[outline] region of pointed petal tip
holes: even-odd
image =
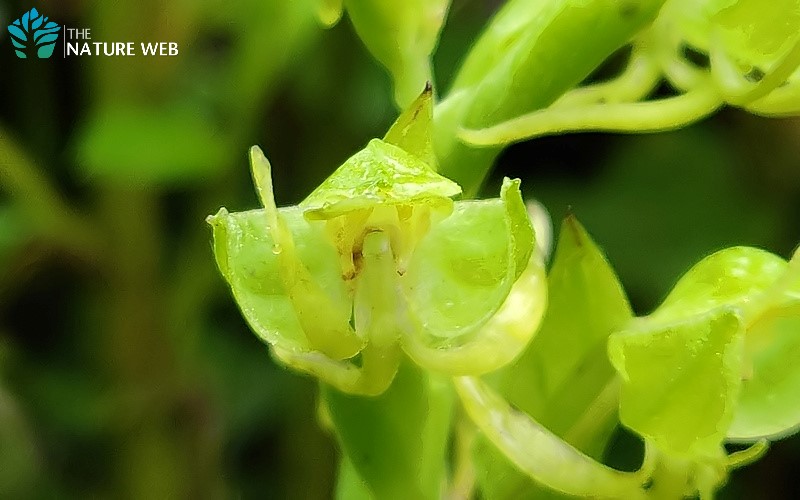
[[[251,161],[258,160],[261,162],[269,163],[262,149],[257,145],[253,145],[249,150],[249,154]]]
[[[219,224],[221,219],[227,216],[229,213],[225,207],[220,207],[217,213],[212,215],[207,216],[205,220],[206,223],[212,226]]]

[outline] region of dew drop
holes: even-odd
[[[278,255],[282,252],[282,248],[280,244],[276,243],[272,246],[272,253],[276,255]]]

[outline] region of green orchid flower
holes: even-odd
[[[800,111],[798,88],[800,80],[800,3],[796,0],[778,0],[766,3],[753,0],[673,0],[668,2],[653,28],[654,41],[667,74],[672,82],[680,88],[695,86],[702,70],[687,62],[682,52],[686,46],[708,55],[711,80],[724,102],[743,107],[760,114],[792,114]]]
[[[770,442],[800,429],[800,276],[800,249],[789,262],[763,250],[741,247],[727,249],[705,258],[683,276],[657,311],[645,317],[634,318],[620,284],[600,250],[573,217],[568,217],[562,228],[553,266],[549,274],[548,309],[539,331],[523,354],[491,377],[457,377],[454,385],[467,413],[483,435],[473,458],[484,474],[480,486],[488,498],[514,498],[519,491],[552,489],[569,495],[615,498],[680,498],[691,495],[709,499],[726,480],[730,470],[750,463],[764,454]],[[640,469],[634,472],[617,471],[600,462],[618,422],[643,438],[647,449]],[[727,455],[724,443],[750,443],[750,448]]]
[[[642,436],[669,461],[682,461],[695,489],[706,496],[724,482],[728,469],[750,461],[762,452],[767,442],[794,432],[800,425],[800,407],[796,395],[800,389],[800,252],[789,262],[760,249],[737,247],[721,251],[702,260],[680,280],[661,306],[652,315],[632,321],[625,330],[613,334],[609,340],[609,358],[623,380],[620,404],[621,422]],[[725,442],[757,443],[745,456],[726,456],[722,447]]]
[[[208,219],[214,231],[214,248],[218,265],[251,328],[270,346],[275,357],[288,366],[312,374],[343,392],[372,395],[382,393],[390,385],[404,354],[423,367],[451,375],[482,374],[504,366],[522,350],[535,331],[545,308],[546,288],[542,261],[534,251],[534,235],[519,189],[519,180],[505,180],[498,199],[452,201],[461,191],[458,185],[436,173],[432,165],[430,133],[432,91],[429,86],[381,140],[375,139],[349,159],[299,205],[278,209],[274,201],[269,163],[257,146],[250,150],[253,177],[264,209],[229,214],[224,208]]]
[[[651,25],[645,26],[628,41],[632,49],[627,67],[618,76],[607,81],[568,90],[546,107],[502,117],[487,123],[465,123],[459,135],[468,144],[489,149],[534,137],[576,131],[611,131],[631,133],[656,132],[680,128],[710,115],[724,105],[738,106],[756,114],[768,116],[788,116],[800,113],[800,0],[778,0],[767,2],[756,0],[667,0]],[[664,80],[677,91],[677,96],[648,99]],[[707,64],[694,62],[689,54],[707,58]]]

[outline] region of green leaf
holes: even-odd
[[[446,381],[432,377],[407,362],[401,368],[391,387],[377,398],[360,398],[342,394],[328,387],[323,387],[323,396],[326,400],[335,429],[343,450],[356,472],[376,498],[404,498],[439,499],[444,484],[445,464],[453,398],[452,391]]]
[[[344,455],[340,460],[339,470],[336,485],[335,498],[339,500],[372,500],[374,497],[365,483],[358,474],[350,460]]]
[[[652,442],[668,455],[705,457],[717,455],[731,421],[739,390],[742,364],[744,331],[739,317],[733,309],[717,308],[706,314],[693,316],[684,321],[667,323],[658,320],[642,319],[628,329],[612,335],[608,347],[610,360],[623,379],[620,407],[620,418],[625,425]]]
[[[581,451],[596,459],[601,457],[617,421],[616,414],[618,388],[614,381],[615,373],[606,356],[606,340],[611,333],[623,327],[632,317],[631,309],[618,280],[603,254],[576,219],[570,215],[563,222],[552,269],[548,277],[548,307],[541,327],[521,357],[497,375],[498,391],[515,407],[531,416],[542,425]],[[492,498],[514,498],[522,491],[541,491],[541,487],[516,469],[495,449],[484,443],[480,445],[474,456],[479,470],[487,469],[481,480],[481,488]]]
[[[514,404],[532,415],[560,435],[574,425],[591,402],[613,378],[613,369],[606,359],[605,344],[610,334],[624,327],[632,318],[632,312],[620,283],[605,257],[583,227],[572,215],[563,221],[552,269],[549,274],[549,305],[541,328],[522,357],[504,372],[503,394]],[[529,384],[519,384],[520,380],[528,380]],[[560,400],[560,404],[554,406],[554,400]]]
[[[225,164],[228,151],[224,134],[193,109],[177,105],[155,108],[132,106],[110,106],[96,110],[90,114],[88,121],[79,132],[77,146],[77,160],[85,174],[93,179],[135,185],[168,184],[206,179],[218,173]]]
[[[19,210],[9,206],[0,205],[0,268],[4,268],[9,257],[32,236],[32,231],[24,222],[22,215]]]

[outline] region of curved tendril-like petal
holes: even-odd
[[[740,468],[755,462],[765,455],[769,448],[769,441],[762,439],[743,450],[731,453],[726,458],[727,467],[730,469]]]
[[[364,238],[362,269],[356,284],[353,313],[356,331],[369,341],[360,354],[360,367],[351,361],[336,361],[315,352],[301,353],[288,352],[276,347],[273,352],[281,361],[290,366],[312,374],[341,391],[352,394],[379,395],[388,388],[399,366],[402,353],[397,344],[398,336],[395,318],[398,305],[398,295],[395,268],[388,237],[384,232],[372,232]]]
[[[567,108],[602,103],[615,103],[639,101],[647,96],[655,87],[661,76],[659,69],[653,57],[642,48],[635,48],[625,69],[619,76],[607,81],[570,90],[557,100],[551,107],[563,107]]]
[[[711,38],[709,48],[709,58],[711,66],[711,74],[714,78],[714,82],[724,96],[727,102],[738,104],[742,103],[742,96],[753,90],[757,84],[747,80],[741,72],[739,65],[735,62],[727,52],[725,47],[720,39],[719,30],[715,30]]]
[[[745,105],[745,109],[755,114],[766,116],[779,117],[790,116],[800,114],[800,81],[795,79],[785,85],[774,90],[769,95]]]
[[[312,375],[329,385],[344,393],[368,396],[375,396],[381,394],[390,386],[401,360],[401,350],[396,346],[391,346],[385,349],[378,349],[368,345],[361,353],[362,366],[356,366],[352,361],[336,361],[319,352],[294,352],[282,349],[276,346],[272,346],[272,352],[277,359],[287,366]]]
[[[706,77],[706,72],[698,69],[694,67],[676,53],[662,59],[662,69],[667,80],[673,87],[681,91],[686,92],[698,86]]]
[[[277,255],[279,274],[312,350],[320,351],[336,359],[344,359],[352,356],[361,350],[363,343],[349,325],[350,311],[332,304],[320,286],[315,281],[305,264],[299,259],[292,234],[275,205],[272,185],[270,164],[258,147],[253,147],[250,152],[252,172],[259,196],[264,206],[265,224],[267,224],[274,243],[273,254]]]
[[[567,132],[584,131],[647,132],[656,132],[680,128],[710,115],[724,103],[715,88],[707,84],[698,86],[682,95],[651,101],[631,103],[597,104],[567,109],[554,107],[528,114],[487,128],[475,130],[463,129],[460,134],[461,138],[468,143],[477,146],[493,146],[504,145],[536,137]]]
[[[684,92],[695,87],[707,77],[707,72],[696,67],[684,59],[681,53],[681,46],[684,41],[680,35],[669,23],[662,22],[656,24],[645,36],[646,46],[659,66],[670,85],[679,90]]]
[[[642,487],[646,479],[642,474],[617,471],[595,461],[574,448],[540,425],[530,417],[516,410],[479,379],[472,377],[456,377],[454,384],[468,415],[489,440],[519,469],[538,482],[563,493],[585,497],[601,497],[635,499],[646,498]]]

